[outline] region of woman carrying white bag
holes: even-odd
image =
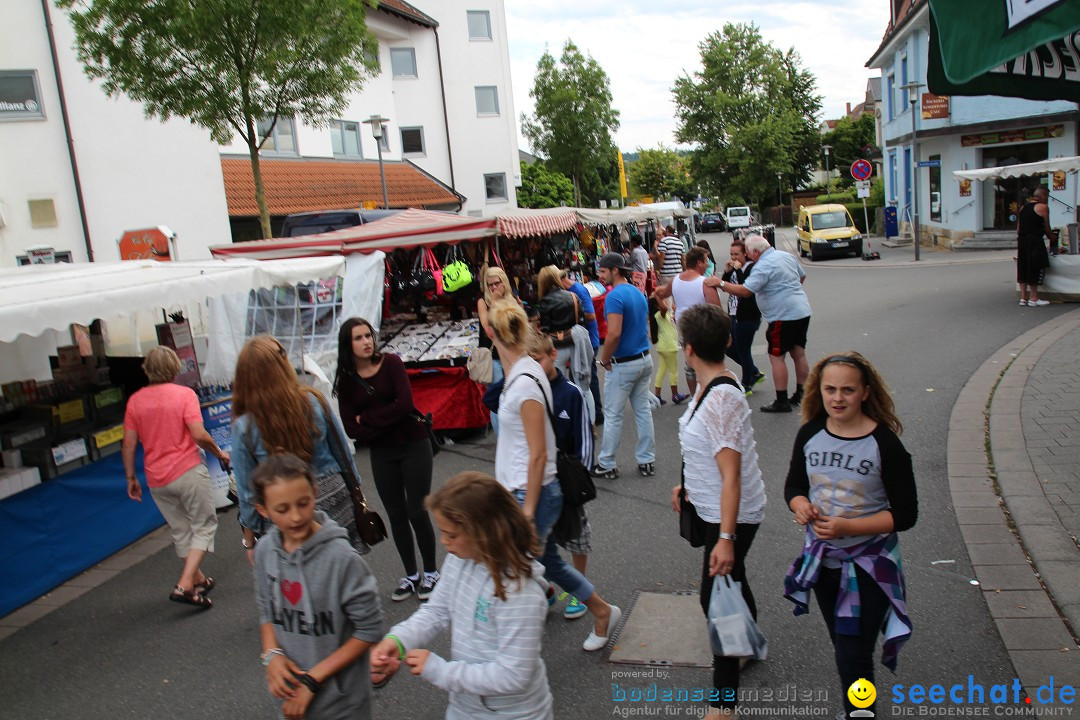
[[[700,599],[707,617],[716,576],[727,576],[741,585],[741,593],[751,615],[756,619],[756,605],[746,576],[745,559],[764,514],[766,499],[751,422],[751,411],[735,375],[724,365],[730,332],[730,320],[721,308],[704,304],[685,310],[678,321],[686,359],[698,376],[698,391],[680,419],[680,441],[683,459],[683,483],[672,489],[672,507],[680,516],[680,531],[693,547],[704,547]],[[708,717],[732,717],[737,704],[739,687],[739,656],[713,656],[713,683],[715,690],[709,698],[712,709]]]

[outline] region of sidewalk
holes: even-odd
[[[817,266],[828,268],[855,268],[862,269],[908,267],[920,267],[928,265],[948,265],[1005,261],[1013,261],[1016,252],[1007,250],[978,250],[956,251],[935,247],[921,246],[920,251],[920,260],[915,260],[914,245],[894,248],[883,247],[884,237],[874,236],[864,236],[864,251],[869,249],[880,254],[880,260],[865,261],[860,257],[830,257],[817,262],[811,261],[809,257],[800,259],[806,267]],[[793,227],[776,228],[776,247],[800,257]]]
[[[1045,323],[1014,339],[989,358],[966,383],[951,414],[948,444],[948,474],[953,503],[978,581],[1018,675],[1030,696],[1052,674],[1057,682],[1080,684],[1080,649],[1076,643],[1080,627],[1080,346],[1080,309]]]

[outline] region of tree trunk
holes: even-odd
[[[581,193],[578,175],[575,172],[572,177],[574,192],[575,203],[575,207],[582,207]]]
[[[253,176],[256,202],[258,207],[261,232],[264,239],[272,238],[269,211],[266,200],[260,165],[259,144],[253,121],[249,116],[246,120],[248,135],[247,141]]]

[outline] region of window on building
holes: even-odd
[[[469,34],[470,40],[492,40],[490,12],[486,11],[467,11],[467,15]]]
[[[506,177],[505,173],[484,174],[486,197],[487,201],[503,201],[508,200]]]
[[[423,155],[426,153],[424,141],[423,127],[404,127],[400,129],[402,155]]]
[[[890,73],[886,78],[886,90],[884,94],[884,100],[886,104],[886,116],[890,121],[894,119],[896,114],[895,111],[896,100],[895,93],[895,79],[894,75]]]
[[[295,123],[292,118],[278,118],[271,128],[271,120],[260,120],[257,125],[257,133],[260,138],[265,138],[260,151],[264,153],[297,154],[296,132]]]
[[[413,78],[417,77],[417,70],[415,52],[414,48],[391,48],[390,51],[392,74],[394,78]]]
[[[333,120],[330,125],[334,157],[351,158],[361,158],[360,133],[359,123],[355,121]]]
[[[928,168],[929,181],[930,211],[930,220],[940,222],[942,218],[942,199],[941,170],[940,165],[936,167],[932,166]],[[936,161],[940,163],[941,159],[941,155],[930,155],[929,161]]]
[[[21,70],[19,71],[0,71],[0,120],[20,120],[45,118],[42,106],[36,71],[32,70]]]
[[[499,111],[498,94],[496,86],[476,86],[475,91],[477,115],[498,115]]]
[[[908,74],[908,64],[907,57],[903,56],[901,59],[901,87],[902,91],[901,102],[901,111],[907,109],[910,101],[909,96],[909,91],[906,87],[909,81]]]
[[[895,151],[890,151],[888,161],[889,183],[888,192],[889,202],[895,203],[898,197],[897,188],[897,157]]]

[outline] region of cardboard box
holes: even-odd
[[[124,429],[122,423],[114,426],[98,430],[89,434],[86,438],[92,461],[96,461],[121,451],[124,434]]]
[[[77,345],[57,347],[57,356],[59,367],[63,368],[68,367],[77,366],[82,364],[82,358],[79,347]]]
[[[49,430],[49,423],[39,421],[28,420],[21,422],[14,422],[0,426],[0,448],[5,450],[16,449],[35,441],[41,440],[47,437]]]
[[[0,500],[40,484],[40,475],[37,467],[25,467],[23,468],[0,468]]]
[[[41,478],[50,479],[90,463],[90,459],[85,438],[81,437],[57,444],[49,443],[34,443],[21,448],[23,465],[34,466],[40,470]]]

